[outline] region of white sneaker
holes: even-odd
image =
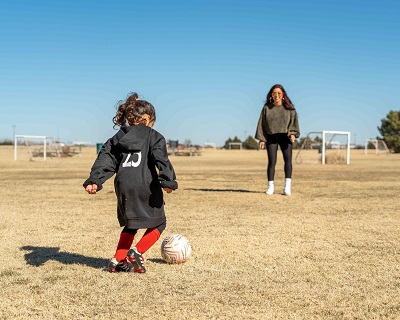
[[[285,185],[283,190],[283,194],[289,196],[291,195],[291,180],[290,178],[286,178],[285,181]]]
[[[274,194],[274,181],[268,181],[268,190],[266,192],[267,195],[270,195]]]

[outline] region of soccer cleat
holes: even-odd
[[[112,258],[109,263],[107,268],[108,272],[114,273],[119,272],[131,272],[133,267],[131,263],[125,258],[125,259],[119,262],[114,258]]]
[[[117,272],[131,272],[133,267],[131,263],[125,258],[117,264],[116,269]]]
[[[127,254],[127,259],[133,266],[133,271],[139,273],[145,273],[146,271],[146,269],[144,265],[144,259],[142,255],[137,250],[135,246],[134,248],[130,249]]]
[[[118,261],[114,258],[112,258],[109,263],[107,268],[108,272],[115,273],[113,272],[117,272],[116,269],[116,265],[117,267]]]

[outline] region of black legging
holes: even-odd
[[[267,139],[266,146],[268,157],[268,168],[267,172],[268,176],[268,181],[272,181],[274,180],[276,161],[277,163],[277,156],[278,144],[280,147],[283,155],[284,161],[284,166],[285,178],[291,178],[292,174],[292,144],[289,139],[288,135],[283,133],[284,134],[279,134],[267,135]]]

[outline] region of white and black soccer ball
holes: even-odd
[[[179,234],[173,234],[168,236],[162,241],[161,248],[161,255],[164,261],[170,264],[180,264],[185,262],[189,257],[191,253],[191,244],[187,238]]]

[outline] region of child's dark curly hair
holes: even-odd
[[[114,128],[117,126],[128,126],[136,125],[140,123],[145,124],[145,120],[143,116],[148,114],[150,122],[155,122],[156,118],[156,114],[153,105],[148,102],[144,100],[140,100],[137,93],[134,92],[129,94],[125,101],[119,101],[116,107],[117,109],[117,113],[113,118]]]

